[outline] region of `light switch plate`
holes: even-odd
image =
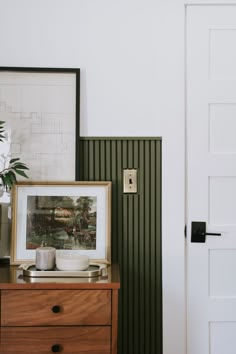
[[[127,169],[123,170],[123,192],[126,193],[137,193],[137,169]]]

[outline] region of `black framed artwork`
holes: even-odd
[[[78,162],[79,150],[80,122],[80,69],[65,68],[0,67],[0,120],[4,121],[8,134],[8,142],[11,147],[10,152],[11,158],[18,157],[29,167],[29,176],[30,180],[41,181],[73,181],[78,180],[79,172],[79,166]]]

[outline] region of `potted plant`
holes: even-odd
[[[26,173],[26,170],[30,170],[29,169],[25,164],[20,161],[20,158],[14,158],[10,159],[6,156],[4,156],[5,160],[2,167],[1,166],[0,175],[0,188],[5,191],[10,192],[11,189],[13,185],[17,180],[17,175],[21,176],[25,178],[29,178],[28,177]],[[7,138],[6,131],[4,127],[5,122],[4,121],[0,121],[0,144],[6,142]]]

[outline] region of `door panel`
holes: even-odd
[[[187,354],[228,354],[235,353],[236,347],[235,335],[236,321],[236,284],[235,280],[236,252],[236,122],[236,6],[210,6],[188,6],[187,11],[187,145],[187,226],[188,231],[187,240],[187,313],[188,333]],[[191,243],[191,221],[206,221],[207,232],[221,233],[221,237],[213,236],[206,236],[206,243]]]

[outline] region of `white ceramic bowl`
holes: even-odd
[[[56,266],[58,270],[67,271],[77,271],[86,270],[89,266],[89,257],[85,255],[81,255],[69,252],[62,252],[58,251],[56,254]]]

